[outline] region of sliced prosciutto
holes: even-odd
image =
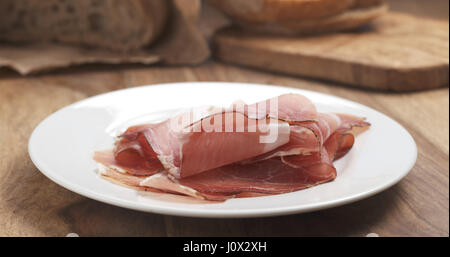
[[[166,190],[170,189],[180,193],[203,199],[212,200],[225,200],[234,197],[239,197],[245,194],[258,193],[266,195],[286,193],[300,190],[336,179],[337,174],[336,170],[332,163],[337,156],[336,153],[343,153],[349,150],[349,144],[341,144],[341,140],[348,136],[354,137],[353,135],[336,132],[325,143],[321,153],[310,155],[298,155],[279,158],[274,158],[258,162],[246,164],[237,163],[218,168],[190,177],[182,179],[172,179],[166,174],[158,174],[150,177],[141,183],[141,186],[156,188],[160,190]],[[159,183],[162,179],[165,183]]]
[[[342,134],[343,133],[350,130],[354,127],[366,127],[371,125],[362,118],[350,115],[329,113],[317,113],[316,120],[318,122],[308,122],[297,125],[291,125],[291,130],[290,139],[288,143],[272,151],[244,161],[242,163],[250,163],[277,157],[296,155],[308,155],[320,152],[322,147],[331,135],[338,131]]]
[[[336,177],[335,169],[331,167],[328,169],[317,172],[316,168],[308,167],[294,168],[285,164],[278,158],[263,161],[245,165],[237,164],[233,164],[187,178],[179,180],[180,184],[191,188],[202,193],[224,193],[237,194],[243,192],[250,192],[276,194],[291,192],[299,190],[332,180]]]
[[[139,169],[147,167],[153,171],[161,170],[160,166],[152,164],[155,159],[159,160],[164,169],[177,178],[188,177],[212,169],[236,162],[246,160],[272,151],[289,142],[291,137],[290,123],[314,122],[317,116],[317,112],[313,104],[303,96],[293,94],[289,94],[251,105],[236,105],[232,108],[220,111],[216,109],[209,114],[197,120],[191,120],[195,113],[186,113],[160,123],[144,125],[129,128],[122,136],[115,149],[115,157],[119,164],[134,166]],[[314,142],[315,136],[311,133],[309,140]],[[310,147],[316,147],[311,142]]]
[[[298,94],[286,94],[280,96],[259,102],[253,104],[247,105],[241,102],[233,104],[232,109],[235,111],[243,113],[250,118],[255,119],[260,119],[268,117],[286,121],[292,124],[296,123],[315,122],[317,117],[317,112],[316,108],[310,100],[303,96]]]
[[[334,180],[338,174],[332,162],[347,154],[353,146],[356,137],[349,132],[355,127],[367,127],[371,125],[362,118],[345,114],[319,113],[311,102],[301,95],[289,94],[252,104],[235,103],[229,108],[208,108],[202,112],[191,111],[177,115],[163,122],[130,127],[126,132],[119,136],[113,151],[97,152],[93,158],[102,166],[102,175],[118,182],[148,191],[159,192],[212,201],[222,201],[237,197],[252,197],[286,193],[296,191]]]
[[[110,178],[122,180],[123,183],[133,186],[139,186],[148,191],[172,193],[189,196],[200,199],[215,201],[221,201],[236,197],[255,196],[259,193],[265,195],[278,194],[291,192],[314,186],[335,179],[337,174],[332,161],[339,157],[337,153],[345,154],[351,147],[348,143],[347,137],[353,138],[353,134],[344,134],[336,132],[327,140],[320,154],[287,156],[282,158],[274,158],[250,164],[241,164],[237,163],[218,168],[184,179],[175,179],[166,172],[159,173],[148,177],[135,179],[113,171],[104,174]],[[102,158],[107,161],[111,158]]]
[[[181,129],[170,120],[157,124],[142,126],[138,129],[134,128],[122,135],[120,140],[115,149],[116,160],[121,164],[141,167],[145,165],[150,166],[157,159],[170,174],[177,178],[188,177],[204,171],[260,155],[275,149],[289,141],[290,129],[288,123],[274,119],[251,120],[241,113],[229,112],[224,112],[212,115]],[[235,124],[234,131],[240,132],[227,132],[226,124]],[[270,138],[270,134],[274,135],[273,140],[262,143],[261,139]],[[208,127],[219,123],[219,129],[215,128],[208,132]],[[131,160],[128,156],[137,157]],[[129,163],[134,161],[136,164]]]
[[[309,155],[293,155],[280,158],[273,158],[257,162],[246,164],[233,164],[219,168],[177,181],[181,185],[191,188],[198,192],[205,193],[238,194],[244,192],[275,194],[286,193],[296,191],[330,181],[335,179],[337,175],[333,162],[337,156],[336,153],[341,153],[348,152],[349,148],[349,144],[342,144],[341,141],[347,135],[352,136],[354,135],[337,132],[331,135],[320,152]]]
[[[95,153],[93,158],[96,162],[122,173],[139,177],[148,176],[156,174],[164,170],[163,166],[161,164],[158,160],[154,160],[148,161],[140,157],[137,151],[143,151],[139,148],[136,152],[134,151],[128,150],[124,153],[119,155],[120,158],[124,158],[122,162],[118,161],[117,155],[114,155],[113,151],[100,151]]]

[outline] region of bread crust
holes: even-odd
[[[254,31],[266,33],[294,35],[297,34],[307,34],[331,32],[352,29],[364,25],[385,12],[387,7],[382,0],[274,0],[245,0],[252,3],[252,6],[242,6],[243,1],[235,0],[207,0],[213,5],[222,11],[243,28]]]
[[[19,1],[11,0],[1,3],[6,8],[13,7],[12,18],[5,11],[0,18],[0,23],[5,23],[0,28],[0,39],[12,42],[41,42],[54,41],[79,45],[107,48],[112,50],[125,52],[139,49],[155,41],[163,31],[170,12],[170,1],[164,0],[107,0],[95,1],[83,0],[59,2],[55,1]],[[69,8],[73,9],[70,13]]]
[[[215,6],[230,16],[243,22],[261,23],[294,20],[303,20],[316,19],[338,14],[350,8],[354,4],[355,0],[270,0],[208,0],[208,2]]]
[[[379,6],[364,8],[352,9],[337,15],[321,19],[300,21],[291,21],[267,24],[255,24],[241,23],[242,27],[255,32],[268,33],[286,35],[304,35],[326,33],[350,30],[360,27],[370,22],[387,11],[387,6],[383,4]]]

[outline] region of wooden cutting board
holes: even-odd
[[[337,82],[355,86],[380,90],[403,91],[421,90],[447,86],[449,82],[449,26],[448,22],[434,20],[396,13],[390,13],[381,17],[372,24],[358,31],[317,36],[305,37],[286,37],[252,34],[232,27],[221,30],[214,36],[213,41],[215,57],[226,62],[258,68],[265,70]]]

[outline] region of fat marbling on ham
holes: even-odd
[[[235,103],[229,108],[211,108],[200,115],[192,111],[181,114],[156,124],[148,124],[130,127],[118,137],[114,151],[96,153],[94,159],[103,166],[102,175],[125,184],[152,191],[174,194],[215,201],[221,201],[231,198],[278,194],[296,191],[336,179],[337,173],[332,161],[344,156],[353,146],[355,139],[350,132],[353,127],[367,127],[371,125],[362,118],[344,114],[318,113],[314,105],[305,97],[297,94],[287,94],[250,105]]]

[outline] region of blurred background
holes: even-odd
[[[91,29],[118,30],[130,25],[134,30],[124,29],[142,37],[134,42],[111,44],[128,38],[97,38],[92,42],[103,42],[104,48],[88,47],[69,44],[30,42],[12,42],[0,39],[0,235],[1,236],[64,236],[71,232],[84,236],[363,236],[375,232],[381,236],[449,236],[449,109],[448,68],[449,42],[448,38],[449,0],[388,0],[390,11],[356,31],[305,37],[279,38],[268,35],[239,34],[235,30],[218,35],[217,29],[227,23],[213,8],[194,0],[174,0],[173,14],[161,33],[156,33],[163,18],[158,14],[152,14],[153,22],[134,25],[127,17],[145,17],[141,12],[126,6],[128,1],[118,0],[111,7],[121,6],[129,11],[115,13],[111,22],[104,23],[98,16],[84,17]],[[57,185],[40,173],[30,160],[27,148],[28,140],[35,127],[50,114],[68,105],[92,96],[116,90],[152,84],[196,81],[215,81],[269,84],[309,90],[334,95],[358,102],[378,110],[402,124],[415,139],[419,150],[418,160],[410,174],[397,185],[369,199],[344,206],[318,212],[281,217],[250,219],[200,219],[168,216],[127,210],[88,199]],[[0,22],[10,11],[7,3],[22,3],[26,0],[0,0]],[[4,37],[11,27],[0,25],[0,38]],[[69,18],[67,27],[77,29],[81,23],[71,23]],[[53,1],[29,0],[46,6]],[[141,47],[141,42],[153,41],[150,47]],[[16,12],[17,16],[10,16],[20,21],[21,12]],[[29,16],[30,25],[35,17],[32,12]],[[134,50],[123,51],[125,44]],[[412,14],[403,17],[394,12]],[[108,49],[118,47],[119,51]],[[227,60],[232,55],[234,60]]]
[[[388,0],[390,7],[393,11],[398,11],[405,12],[421,16],[429,17],[439,19],[447,19],[448,21],[449,15],[449,1],[443,0]]]

